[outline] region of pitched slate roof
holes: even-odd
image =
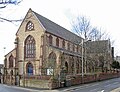
[[[79,44],[80,43],[82,38],[73,33],[66,29],[55,23],[48,19],[33,11],[33,12],[42,24],[46,30],[48,32],[55,35],[65,39],[66,40],[70,41],[74,43]]]
[[[109,40],[102,40],[98,41],[90,41],[86,42],[87,50],[88,53],[104,53],[109,51],[110,50],[109,47],[110,47],[109,44]]]

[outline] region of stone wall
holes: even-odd
[[[49,84],[48,80],[44,80],[34,79],[24,79],[26,80],[21,79],[20,82],[20,86],[30,87],[39,88],[45,89],[49,89]],[[25,82],[24,83],[24,81],[25,81]]]
[[[47,78],[46,79],[42,79],[36,78],[37,79],[33,78],[28,78],[23,81],[23,79],[20,80],[20,86],[31,87],[46,89],[53,89],[63,87],[67,87],[69,86],[82,84],[87,83],[98,81],[106,80],[108,79],[120,77],[120,73],[116,72],[109,72],[111,73],[106,73],[94,74],[90,75],[89,73],[89,75],[85,75],[82,77],[81,75],[71,76],[68,77],[68,79],[67,77],[65,81],[61,81],[60,83],[60,81],[56,79],[57,80],[51,80]],[[22,84],[24,83],[25,85]],[[25,80],[25,84],[24,82]]]

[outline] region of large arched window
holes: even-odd
[[[14,59],[14,58],[12,54],[9,58],[9,68],[12,68],[13,67]]]
[[[33,37],[29,35],[26,39],[25,42],[24,51],[25,49],[25,58],[35,58],[36,49],[35,46],[35,41]]]
[[[28,64],[27,62],[26,69],[26,73],[29,75],[33,75],[33,65],[29,62]]]

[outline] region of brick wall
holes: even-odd
[[[25,86],[28,87],[42,88],[49,89],[54,89],[56,88],[69,86],[81,84],[93,82],[98,81],[100,81],[113,78],[120,77],[120,73],[115,72],[111,72],[109,73],[105,73],[95,74],[89,75],[91,74],[87,75],[83,75],[85,76],[83,77],[80,75],[73,76],[69,76],[69,78],[68,78],[64,81],[61,82],[56,79],[57,80],[50,80],[50,76],[46,76],[48,77],[44,76],[32,77],[27,78],[26,76],[25,82]],[[21,79],[20,82],[20,86],[23,86],[23,79]]]

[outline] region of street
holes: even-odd
[[[10,86],[2,84],[0,84],[0,92],[38,92],[31,89],[23,88],[22,87]]]
[[[117,88],[120,87],[120,78],[114,78],[116,79],[112,79],[98,82],[88,84],[84,84],[81,86],[77,86],[73,88],[65,90],[67,91],[65,92],[69,91],[67,92],[108,92],[112,91],[112,90]]]
[[[30,88],[32,89],[29,88],[26,88],[14,86],[4,85],[5,84],[0,84],[0,92],[110,92],[115,89],[120,87],[120,78],[116,78],[112,79],[103,81],[97,82],[86,84],[79,85],[75,86],[68,87],[52,90],[48,90],[34,89]],[[113,91],[116,92],[120,92],[120,91]]]

